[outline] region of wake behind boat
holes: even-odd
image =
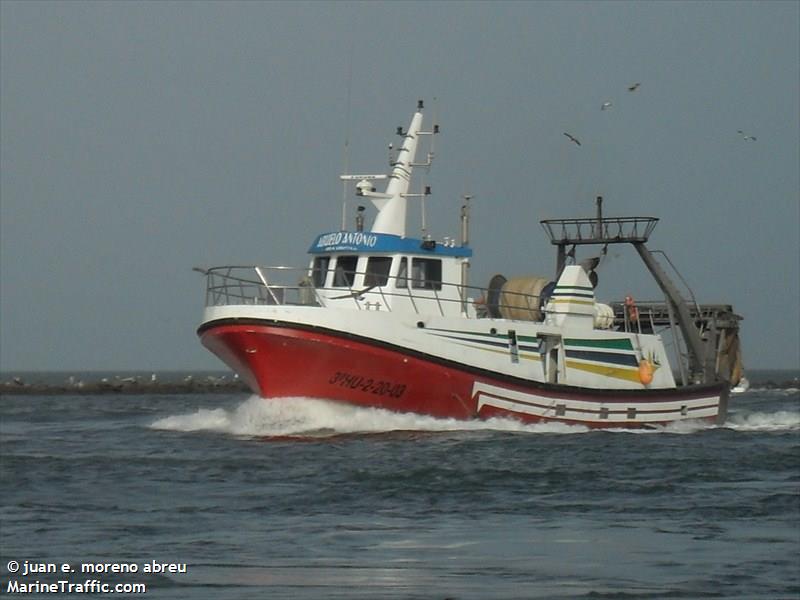
[[[647,427],[688,419],[724,422],[730,389],[741,377],[738,317],[730,305],[702,305],[686,300],[645,244],[659,219],[651,217],[604,217],[599,197],[596,217],[540,221],[557,252],[554,278],[493,278],[486,289],[468,285],[468,274],[473,252],[469,244],[469,198],[462,208],[462,240],[408,237],[406,229],[407,200],[428,195],[430,189],[410,193],[413,169],[432,166],[432,151],[424,163],[415,163],[419,142],[438,133],[438,126],[424,131],[421,100],[407,130],[397,129],[403,141],[387,175],[342,175],[342,181],[355,183],[357,197],[369,198],[377,210],[371,229],[364,229],[364,207],[358,207],[355,229],[321,233],[309,246],[310,264],[305,268],[225,266],[202,270],[207,276],[206,308],[198,333],[203,344],[240,375],[251,389],[265,399],[301,395],[443,418],[470,419],[503,416],[527,422],[553,421],[597,427]],[[599,303],[595,296],[597,257],[575,261],[576,248],[599,246],[602,254],[611,244],[632,245],[665,295],[663,301]],[[672,353],[668,352],[663,336],[670,334]],[[384,192],[376,191],[376,182],[385,182]]]

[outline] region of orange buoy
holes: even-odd
[[[654,369],[653,365],[650,361],[646,359],[642,359],[639,363],[639,367],[638,372],[641,383],[645,385],[649,385],[653,381],[654,373]]]

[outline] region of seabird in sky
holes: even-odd
[[[746,134],[741,130],[737,130],[739,134],[743,137],[744,140],[749,141],[755,141],[758,139],[754,136],[751,136]]]
[[[581,146],[580,142],[577,138],[570,134],[564,131],[563,135],[567,137],[570,140],[579,146]]]
[[[637,90],[640,86],[642,84],[638,82],[633,84],[628,87],[628,91],[632,92]]]
[[[601,110],[605,110],[611,107],[612,106],[612,102],[610,101],[605,101],[601,106]]]

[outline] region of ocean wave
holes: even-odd
[[[790,396],[800,395],[800,388],[791,386],[786,387],[751,387],[746,393],[754,394],[753,393],[765,395]]]
[[[723,427],[739,431],[775,431],[800,430],[800,412],[794,411],[779,410],[774,412],[757,412],[737,414],[730,415]]]
[[[488,430],[514,432],[547,433],[579,433],[590,431],[587,427],[553,423],[526,425],[512,419],[493,418],[483,421],[468,421],[453,419],[442,419],[408,413],[399,413],[377,408],[359,407],[325,400],[302,397],[277,398],[266,401],[256,396],[252,396],[232,409],[199,409],[193,413],[164,417],[151,424],[152,429],[192,432],[204,431],[251,437],[322,437],[334,435],[382,433],[396,431],[428,431],[432,432]]]
[[[360,407],[325,400],[302,397],[277,398],[266,401],[256,396],[252,396],[234,408],[201,408],[191,413],[169,416],[157,420],[150,425],[151,429],[185,432],[211,432],[246,437],[285,437],[314,438],[354,434],[371,434],[401,431],[430,432],[465,431],[499,431],[523,433],[572,434],[586,433],[594,430],[584,426],[552,423],[524,424],[513,419],[495,418],[484,420],[471,420],[443,419],[408,413],[398,413],[378,408]],[[647,429],[603,429],[607,432],[647,434],[657,433],[692,434],[717,428],[724,428],[739,431],[780,431],[800,429],[800,412],[790,411],[733,413],[723,425],[715,425],[704,421],[686,420]]]

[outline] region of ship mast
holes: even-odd
[[[408,193],[414,166],[429,167],[432,161],[433,153],[428,151],[427,161],[423,163],[415,163],[419,136],[438,134],[438,126],[435,125],[432,131],[421,131],[423,102],[419,99],[416,111],[407,130],[403,131],[402,127],[397,127],[397,132],[404,140],[391,165],[393,169],[389,175],[343,175],[339,177],[344,181],[359,181],[356,185],[356,195],[370,198],[378,212],[371,229],[372,232],[406,237],[407,197],[423,197],[430,194],[430,187],[426,187],[421,193]],[[384,192],[377,192],[371,181],[389,179]]]

